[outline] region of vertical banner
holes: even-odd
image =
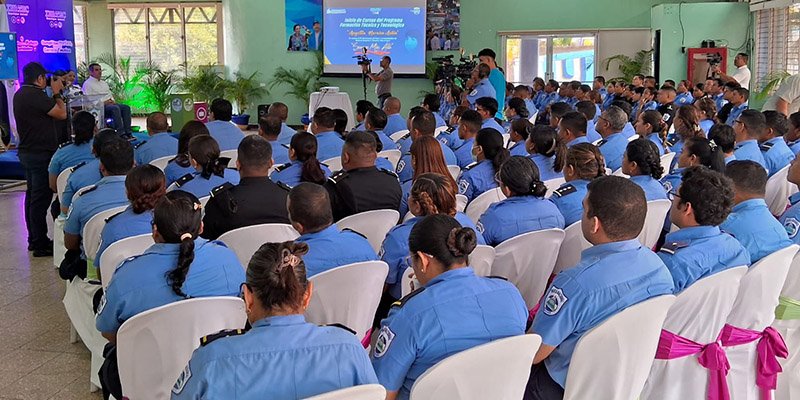
[[[451,50],[458,50],[460,47],[460,2],[456,0],[427,0],[427,12],[426,47],[428,51]]]
[[[22,68],[28,63],[34,61],[42,63],[48,71],[65,70],[76,70],[76,61],[74,43],[73,0],[7,0],[7,11],[10,31],[17,33],[18,68],[20,79],[22,75]]]
[[[287,51],[322,51],[323,40],[322,21],[322,0],[285,0],[286,41]]]
[[[14,33],[0,32],[0,80],[14,80],[18,78],[17,57],[16,37]]]

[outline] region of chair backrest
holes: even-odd
[[[503,146],[507,148],[510,140],[510,134],[508,133],[504,133],[502,134],[503,142]]]
[[[456,208],[458,212],[463,212],[466,208],[468,202],[468,198],[464,195],[458,194],[455,195],[456,201]]]
[[[400,216],[398,211],[385,209],[387,210],[376,210],[368,211],[349,216],[342,219],[336,223],[337,227],[341,230],[348,229],[358,232],[367,237],[370,244],[375,251],[378,252],[389,230],[397,224]]]
[[[664,225],[665,218],[671,206],[671,201],[664,199],[660,200],[655,200],[647,202],[647,212],[644,226],[638,237],[638,239],[646,248],[651,249],[655,246],[659,238]]]
[[[741,280],[739,290],[731,312],[727,319],[728,324],[741,328],[762,331],[771,324],[774,319],[774,311],[778,303],[778,299],[787,277],[790,266],[800,246],[792,245],[786,248],[777,251],[765,257],[750,267],[747,272]]]
[[[82,243],[87,260],[94,260],[96,254],[100,245],[100,239],[102,231],[106,223],[105,219],[125,210],[128,206],[120,206],[99,212],[89,219],[84,227],[82,234]]]
[[[446,126],[437,127],[434,132],[434,137],[443,132],[448,130],[449,127],[445,125]]]
[[[271,242],[283,242],[297,239],[300,235],[291,225],[285,224],[259,224],[235,229],[221,235],[218,240],[223,242],[234,252],[241,263],[245,268],[253,255],[264,243]]]
[[[664,154],[660,158],[660,162],[664,172],[663,171],[662,177],[668,174],[670,169],[671,164],[676,155],[676,153],[672,152]]]
[[[529,122],[535,124],[537,116],[538,116],[538,111],[534,113],[529,117]]]
[[[201,337],[227,329],[243,328],[246,321],[243,301],[235,297],[208,297],[184,300],[159,307],[134,316],[121,325],[117,335],[117,354],[120,380],[123,394],[132,400],[145,399],[169,399],[172,387],[187,364],[193,352],[199,345]]]
[[[378,153],[378,157],[383,157],[388,159],[392,165],[392,166],[396,168],[398,163],[402,156],[401,150],[395,149],[391,149],[389,150],[384,150]]]
[[[547,190],[546,197],[549,198],[555,190],[557,190],[560,186],[566,182],[564,178],[562,177],[558,177],[560,178],[556,178],[545,181],[544,183],[547,188]]]
[[[230,150],[225,150],[220,152],[220,157],[226,157],[230,159],[229,164],[228,162],[227,168],[236,169],[237,169],[237,167],[236,163],[238,159],[238,150],[234,149]]]
[[[333,173],[342,169],[342,164],[341,157],[339,156],[337,157],[333,157],[322,161],[322,164],[325,164]]]
[[[584,237],[581,228],[581,220],[572,224],[565,229],[565,237],[560,247],[553,274],[557,274],[566,269],[571,268],[576,265],[580,260],[582,251],[592,246]]]
[[[626,178],[630,178],[630,176],[622,172],[622,168],[618,168],[620,169],[615,170],[612,175],[614,176],[618,176]]]
[[[495,258],[492,268],[492,275],[504,277],[517,287],[525,300],[528,309],[532,308],[537,304],[544,292],[548,279],[553,271],[560,246],[564,238],[565,232],[560,229],[548,229],[523,234],[507,240],[495,247]]]
[[[788,182],[787,178],[789,166],[787,165],[767,180],[765,200],[770,210],[773,215],[780,215],[785,211],[788,201],[792,184]]]
[[[395,142],[396,142],[405,135],[409,133],[409,130],[405,129],[396,132],[390,135],[390,139]]]
[[[541,337],[533,334],[526,334],[497,340],[459,352],[439,362],[420,376],[412,387],[410,395],[410,400],[447,399],[474,400],[482,399],[505,400],[517,400],[523,398],[530,372],[531,362],[541,343]]]
[[[606,320],[582,336],[574,350],[567,376],[564,399],[634,399],[638,397],[644,386],[657,349],[662,325],[670,307],[676,298],[672,295],[664,295],[650,299],[629,307]]]
[[[369,261],[342,266],[317,274],[309,279],[313,284],[313,291],[311,301],[305,313],[307,321],[318,324],[329,324],[338,323],[356,331],[359,340],[365,337],[367,333],[371,328],[376,311],[382,295],[385,280],[388,274],[388,265],[381,261]]]
[[[465,212],[472,221],[477,224],[479,219],[484,212],[488,209],[491,204],[504,200],[506,197],[502,192],[500,188],[493,188],[479,195],[468,204]]]
[[[100,274],[102,286],[105,289],[109,284],[117,267],[125,260],[130,257],[141,254],[154,243],[152,234],[141,235],[130,237],[117,241],[108,246],[102,255],[99,261]]]
[[[210,199],[210,194],[209,196],[205,196],[198,199],[200,203],[203,208],[203,213],[205,212],[205,208],[207,204]]]
[[[478,245],[469,256],[469,264],[474,270],[476,275],[481,276],[490,276],[491,274],[492,267],[495,257],[495,248],[487,245]]]
[[[800,252],[793,259],[780,295],[794,299],[800,299]]]
[[[457,165],[447,165],[447,168],[450,174],[453,178],[454,180],[458,180],[459,174],[460,176],[461,171],[460,167]]]
[[[56,182],[57,193],[58,199],[60,204],[63,204],[63,193],[66,187],[67,182],[69,177],[72,173],[72,168],[68,168],[59,173]]]
[[[170,160],[174,159],[175,158],[174,154],[173,156],[167,156],[159,158],[156,159],[149,162],[149,164],[157,167],[163,171],[164,171]]]
[[[384,387],[379,384],[371,384],[367,385],[360,385],[334,391],[307,398],[306,400],[384,400],[386,397],[386,391]]]
[[[627,138],[628,142],[631,142],[636,140],[642,137],[638,136],[640,135],[633,135]]]

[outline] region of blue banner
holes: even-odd
[[[19,77],[22,78],[22,68],[28,63],[33,61],[40,62],[48,71],[65,70],[76,71],[76,62],[74,42],[73,0],[7,0],[7,11],[10,30],[16,33]]]
[[[6,33],[0,32],[0,80],[13,80],[18,78],[17,58],[16,35],[13,33]]]

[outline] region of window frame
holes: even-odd
[[[600,44],[599,35],[600,37],[600,30],[547,30],[541,31],[537,30],[533,31],[498,31],[497,33],[500,43],[501,53],[503,57],[503,61],[502,65],[506,69],[508,68],[506,56],[507,52],[507,39],[528,36],[538,37],[546,39],[546,53],[547,60],[546,67],[551,71],[545,71],[541,76],[546,81],[550,78],[544,78],[553,75],[552,57],[554,49],[553,39],[560,37],[588,37],[590,36],[594,38],[594,58],[596,67]],[[591,80],[581,82],[590,84],[593,79]],[[525,85],[530,83],[521,83]],[[597,70],[595,68],[595,76]]]

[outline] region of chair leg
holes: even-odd
[[[76,330],[74,326],[70,323],[69,334],[69,340],[70,344],[74,344],[77,343],[79,338]]]

